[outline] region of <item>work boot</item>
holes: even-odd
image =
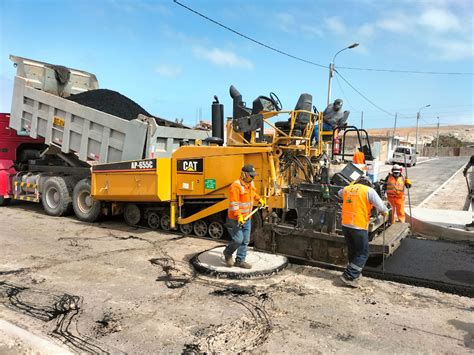
[[[471,224],[467,224],[465,225],[465,229],[468,231],[474,231],[474,222],[469,223]]]
[[[354,279],[352,280],[343,275],[341,275],[340,278],[343,283],[348,286],[352,288],[358,288],[359,286],[358,279]]]
[[[243,268],[246,269],[251,269],[252,267],[252,265],[244,261],[236,260],[234,265],[237,267]]]
[[[228,256],[224,254],[225,262],[228,267],[230,267],[234,266],[234,262],[232,256],[233,255]]]

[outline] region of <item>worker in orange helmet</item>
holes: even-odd
[[[361,148],[359,146],[353,156],[353,163],[356,164],[365,164],[365,157],[364,153],[363,153]]]
[[[402,174],[402,169],[399,165],[395,164],[392,168],[391,172],[387,176],[384,183],[384,187],[386,191],[388,200],[392,208],[392,223],[395,223],[395,219],[400,222],[405,222],[405,218],[404,205],[405,197],[404,188],[411,188],[411,180],[407,178],[405,179]]]
[[[253,180],[257,174],[252,164],[248,164],[243,166],[240,177],[231,184],[229,191],[229,198],[230,202],[228,210],[227,228],[231,236],[231,240],[224,250],[224,256],[226,265],[230,267],[235,266],[247,269],[253,267],[249,263],[245,261],[251,232],[251,218],[247,218],[252,211],[254,201],[260,204],[261,207],[265,207],[266,201],[260,197],[256,190]],[[236,258],[234,264],[233,253],[237,250]]]

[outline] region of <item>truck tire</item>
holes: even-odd
[[[7,206],[10,202],[10,198],[5,198],[2,196],[0,196],[0,206]]]
[[[80,180],[75,186],[73,192],[73,207],[76,217],[80,220],[86,222],[94,222],[98,220],[101,214],[101,202],[95,200],[90,196],[91,190],[91,186],[90,179],[86,178],[87,179]]]
[[[44,183],[41,194],[41,198],[43,207],[47,214],[53,216],[62,216],[68,213],[71,209],[72,200],[71,196],[71,192],[64,178],[57,176],[48,177]]]
[[[76,184],[78,180],[76,177],[72,176],[64,176],[63,178],[65,182],[68,189],[69,193],[71,197],[71,202],[68,207],[68,209],[65,214],[66,215],[72,215],[74,212],[72,200],[73,195],[73,191]]]

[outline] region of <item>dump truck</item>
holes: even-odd
[[[127,224],[165,230],[178,230],[181,234],[221,239],[226,237],[226,217],[229,204],[229,186],[237,179],[244,164],[253,164],[258,174],[254,181],[259,194],[267,199],[267,208],[254,214],[252,218],[253,241],[255,249],[280,254],[310,262],[333,264],[346,264],[347,252],[341,225],[341,200],[338,196],[338,191],[365,173],[347,160],[353,156],[346,150],[343,139],[349,131],[356,134],[364,152],[371,155],[370,144],[362,145],[362,137],[368,138],[368,133],[353,126],[338,127],[328,133],[322,130],[322,114],[313,109],[311,94],[302,94],[293,110],[283,111],[280,100],[274,93],[256,98],[250,107],[246,106],[239,91],[231,85],[230,92],[233,103],[233,115],[224,123],[224,108],[216,96],[212,106],[212,126],[225,127],[225,133],[215,129],[207,147],[193,144],[180,147],[168,157],[94,165],[92,169],[91,196],[95,201],[110,205],[112,211],[122,211]],[[391,224],[390,219],[385,220],[372,213],[369,226],[370,250],[372,255],[391,255],[408,232],[408,224]],[[319,139],[315,145],[312,140],[315,128]],[[265,127],[271,127],[274,134],[265,134]],[[138,164],[143,168],[136,170]]]
[[[109,210],[99,202],[90,198],[90,179],[91,167],[97,164],[111,163],[137,159],[168,157],[182,144],[206,144],[205,140],[210,134],[205,131],[188,129],[172,122],[142,114],[129,120],[107,113],[107,108],[99,110],[77,102],[76,98],[85,93],[92,93],[100,90],[97,78],[93,73],[11,55],[10,59],[16,68],[16,74],[14,80],[11,112],[8,119],[9,130],[0,132],[0,136],[16,132],[17,141],[26,139],[30,141],[15,145],[10,167],[1,169],[7,190],[3,192],[2,200],[6,201],[10,199],[41,202],[47,214],[55,216],[65,215],[73,211],[83,221],[95,221],[103,213],[110,214]],[[143,168],[143,162],[134,166],[138,170]]]

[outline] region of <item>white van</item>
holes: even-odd
[[[397,147],[396,147],[392,157],[391,162],[393,164],[398,164],[405,165],[405,161],[408,167],[415,166],[417,161],[417,154],[415,150],[415,148],[403,146],[399,146]]]

